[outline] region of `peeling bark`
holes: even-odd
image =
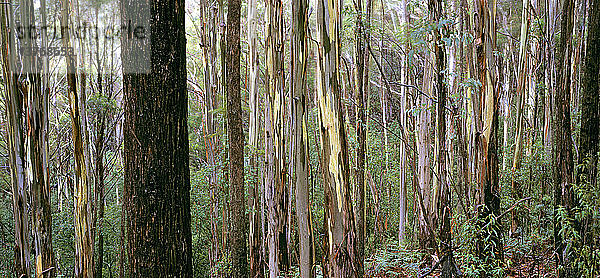
[[[358,277],[358,271],[361,267],[362,262],[358,257],[356,228],[350,193],[348,146],[344,116],[344,110],[341,102],[340,73],[339,75],[340,57],[341,0],[319,0],[317,11],[317,26],[319,41],[317,71],[317,97],[319,109],[321,153],[321,168],[323,177],[325,193],[325,221],[327,243],[326,247],[327,261],[326,270],[328,277],[344,278],[348,277]]]
[[[314,263],[314,237],[312,225],[312,221],[309,186],[309,142],[307,126],[308,103],[307,84],[308,58],[309,54],[308,33],[308,8],[309,4],[307,0],[292,0],[292,41],[291,45],[292,75],[291,93],[293,141],[294,151],[293,172],[296,190],[296,209],[300,250],[300,276],[303,278],[310,278],[314,277],[313,265]]]

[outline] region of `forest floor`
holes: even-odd
[[[373,278],[404,277],[419,277],[429,270],[427,267],[432,266],[421,259],[422,253],[416,250],[399,250],[388,247],[386,250],[379,251],[366,261],[366,277]],[[538,252],[529,252],[526,254],[518,254],[518,252],[507,252],[505,257],[506,261],[510,266],[505,277],[510,278],[518,278],[555,277],[554,270],[554,263],[550,247]],[[438,268],[426,277],[440,277],[440,269]],[[456,262],[465,261],[465,259],[460,257],[460,254],[456,254]],[[467,265],[459,265],[460,270],[465,274]],[[468,274],[463,277],[470,277]]]

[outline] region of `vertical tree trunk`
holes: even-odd
[[[406,140],[407,136],[405,131],[404,135],[404,139],[400,141],[399,151],[400,173],[400,181],[399,220],[399,225],[398,240],[401,245],[405,240],[407,221],[407,185],[406,178],[408,174],[408,148]],[[400,124],[404,130],[407,126],[407,102],[408,88],[402,85],[400,100]],[[408,0],[404,0],[401,2],[402,16],[401,20],[404,28],[405,28],[405,35],[408,35],[409,29]],[[403,57],[401,68],[401,84],[407,84],[409,72],[409,63],[407,57]],[[408,41],[404,44],[405,52],[408,53]]]
[[[357,14],[355,30],[356,34],[355,52],[356,68],[355,82],[356,90],[355,100],[356,104],[356,130],[357,138],[356,161],[356,174],[355,178],[356,186],[355,199],[357,204],[356,211],[356,226],[358,249],[358,259],[363,262],[365,251],[366,228],[365,213],[365,190],[366,146],[366,118],[365,101],[367,94],[364,87],[368,87],[368,79],[365,79],[365,58],[369,56],[365,46],[368,42],[366,42],[366,32],[363,20],[363,0],[356,0],[355,5]],[[364,271],[364,265],[360,264],[358,276],[362,278]]]
[[[363,239],[366,243],[369,237],[368,233],[366,217],[367,211],[366,202],[367,204],[366,186],[366,173],[368,169],[368,160],[367,156],[368,152],[367,145],[368,123],[367,111],[369,111],[369,100],[368,96],[370,92],[369,73],[370,58],[371,56],[365,53],[364,58],[364,63],[363,76],[362,78],[364,95],[362,97],[362,108],[363,118],[361,122],[362,130],[362,135],[364,138],[364,149],[365,157],[362,169],[365,173],[362,180],[365,194],[363,200],[365,204],[362,209],[364,215]],[[364,39],[363,43],[365,46],[365,51],[366,53],[370,47],[370,43],[372,30],[371,29],[371,21],[372,7],[373,5],[371,0],[366,0],[365,15],[363,22],[363,32]],[[363,267],[364,269],[364,262]]]
[[[419,186],[418,190],[419,226],[419,245],[421,250],[428,251],[433,250],[435,246],[434,234],[433,233],[434,225],[432,219],[434,215],[431,209],[430,193],[431,191],[431,160],[430,156],[431,146],[431,136],[430,132],[431,118],[431,112],[428,108],[432,103],[429,97],[421,94],[418,98],[421,106],[421,110],[419,114],[417,126],[417,138],[416,142],[418,157],[418,176]],[[424,80],[424,88],[427,92],[431,91],[431,82],[430,82],[432,70],[428,64],[425,69]]]
[[[578,184],[584,188],[587,193],[597,188],[597,157],[599,149],[600,109],[600,103],[599,84],[598,79],[600,71],[600,48],[596,46],[600,45],[600,1],[596,0],[590,0],[590,15],[588,25],[587,49],[585,55],[582,84],[582,98],[581,103],[582,119],[579,142],[580,142],[580,152],[578,164],[582,164],[586,167],[578,173],[577,177],[579,180]],[[581,234],[583,237],[583,247],[593,242],[592,233],[589,232],[592,226],[592,220],[588,218],[582,224]]]
[[[556,254],[556,260],[558,267],[558,274],[559,278],[568,277],[576,277],[571,266],[573,259],[568,248],[578,242],[571,235],[563,233],[564,223],[572,226],[577,224],[565,217],[573,219],[576,195],[572,188],[574,170],[572,149],[570,104],[571,96],[571,60],[574,5],[574,0],[564,0],[562,4],[560,40],[555,54],[557,71],[558,75],[555,82],[553,129],[553,170],[555,210],[554,225],[554,235]]]
[[[553,107],[553,96],[555,93],[556,89],[554,85],[556,77],[554,69],[555,65],[553,46],[551,43],[547,43],[545,51],[546,53],[545,62],[546,60],[545,84],[548,84],[549,88],[547,94],[545,106],[546,114],[544,126],[545,133],[544,142],[545,149],[547,154],[551,156],[552,150],[552,142],[554,137],[553,132],[553,118],[554,114]],[[550,24],[551,18],[557,18],[556,15],[557,9],[555,1],[547,1],[548,7],[546,15],[545,13],[546,26],[545,30],[547,35],[545,41],[550,41],[555,31],[556,24]]]
[[[103,274],[104,254],[104,237],[103,230],[105,205],[104,204],[105,196],[104,189],[105,185],[104,150],[104,145],[106,125],[106,119],[108,115],[108,112],[104,105],[96,115],[95,128],[96,131],[95,146],[95,201],[94,234],[98,234],[98,251],[94,265],[96,267],[94,275],[95,278],[102,278]],[[103,77],[102,62],[100,58],[100,49],[99,40],[96,40],[97,91],[98,96],[103,96]],[[95,10],[95,17],[96,25],[98,26],[99,3]]]
[[[105,184],[104,175],[104,151],[105,113],[96,121],[96,137],[95,142],[96,156],[95,154],[96,195],[97,223],[96,227],[98,236],[98,252],[97,256],[95,278],[102,278],[104,247],[104,236],[102,231],[104,220],[104,182]],[[101,88],[101,81],[99,81],[99,88]]]
[[[104,236],[102,231],[104,220],[104,170],[103,151],[100,151],[100,156],[96,158],[97,175],[98,203],[98,216],[99,220],[98,231],[98,258],[96,268],[96,273],[95,277],[102,278],[103,265],[104,259]],[[100,128],[102,129],[97,136],[103,140],[104,140],[103,127]],[[100,150],[104,148],[103,143],[97,143],[96,148],[100,147]]]
[[[249,76],[248,80],[250,100],[249,144],[251,148],[250,160],[253,185],[249,190],[249,230],[250,228],[249,240],[250,278],[263,277],[262,268],[261,242],[262,244],[260,229],[261,225],[260,210],[259,206],[260,202],[260,189],[263,183],[259,177],[259,156],[258,154],[260,133],[259,80],[259,74],[260,66],[258,57],[258,40],[257,27],[259,19],[257,10],[258,0],[248,0],[248,6],[247,27],[249,50],[248,58]]]
[[[503,54],[509,62],[505,63],[506,67],[503,67],[502,74],[506,75],[506,77],[509,82],[505,82],[503,85],[503,92],[501,102],[501,109],[503,117],[503,130],[502,149],[505,154],[508,150],[509,139],[510,119],[511,98],[513,90],[513,78],[513,72],[511,66],[511,59],[513,51],[513,44],[508,43],[504,46],[503,50]],[[509,161],[509,155],[503,154],[502,165],[502,172],[506,171]]]
[[[265,142],[266,158],[268,163],[267,174],[266,197],[268,212],[268,232],[267,240],[269,255],[269,270],[271,278],[277,278],[281,272],[285,273],[289,267],[289,262],[287,244],[287,206],[288,200],[285,165],[285,121],[284,76],[283,7],[281,0],[266,0],[266,14],[267,24],[265,25],[266,41],[265,45],[266,49],[267,67],[266,75],[267,95],[265,122]]]
[[[461,206],[468,218],[471,218],[470,178],[469,169],[468,140],[467,124],[468,120],[468,113],[461,111],[467,111],[468,107],[466,101],[466,94],[469,88],[461,88],[459,95],[457,108],[459,109],[456,113],[460,117],[454,116],[453,120],[456,132],[456,139],[458,159],[458,170],[457,175],[459,194],[458,199]],[[466,50],[465,44],[462,40],[458,45],[458,61],[460,61],[458,67],[458,73],[460,77],[466,78],[469,74],[469,56]],[[468,23],[468,19],[466,16],[467,3],[463,0],[457,0],[459,12],[459,30],[462,32],[469,32]]]
[[[26,174],[26,158],[23,111],[24,99],[19,87],[18,75],[12,67],[11,56],[15,54],[13,33],[9,33],[9,27],[12,23],[11,19],[12,15],[12,10],[9,5],[2,5],[0,8],[0,25],[2,69],[5,84],[5,104],[7,119],[7,140],[8,158],[10,169],[12,194],[15,240],[15,251],[14,255],[15,269],[15,274],[19,277],[30,277],[31,273],[30,266],[30,250],[29,243],[30,239],[29,220],[29,214],[27,210],[29,202],[28,189]]]
[[[245,211],[244,168],[244,136],[242,126],[242,112],[240,90],[240,20],[241,0],[229,0],[228,5],[226,42],[226,81],[227,103],[227,132],[229,140],[229,168],[228,172],[229,176],[230,201],[232,229],[231,234],[231,238],[232,278],[244,278],[248,276],[247,250],[246,238],[247,226]]]
[[[74,147],[76,184],[75,189],[75,197],[74,201],[75,207],[75,250],[76,254],[75,277],[80,277],[84,278],[93,277],[93,245],[91,203],[92,190],[88,175],[88,167],[86,161],[84,148],[86,147],[84,135],[87,130],[82,127],[82,114],[85,108],[81,106],[81,100],[82,94],[78,93],[77,86],[77,81],[75,63],[76,65],[75,56],[66,56],[68,94],[70,109],[70,113],[72,124],[72,135]],[[61,21],[62,39],[62,43],[63,47],[70,48],[72,47],[69,30],[70,18],[69,11],[71,8],[68,1],[62,1]]]
[[[120,229],[119,238],[119,259],[118,257],[119,278],[126,278],[125,273],[127,272],[125,263],[127,254],[126,245],[126,217],[125,210],[121,209],[120,215],[121,221],[119,229]],[[120,197],[119,201],[122,206],[124,200],[124,196]]]
[[[309,47],[308,40],[308,0],[292,0],[292,44],[291,42],[292,77],[291,91],[294,150],[294,158],[293,165],[296,190],[296,209],[300,250],[300,263],[299,261],[300,274],[302,278],[310,278],[314,277],[313,269],[314,257],[314,238],[312,226],[312,222],[309,187],[309,165],[308,132],[306,124],[308,109],[307,79]]]
[[[349,164],[347,138],[343,117],[344,111],[341,101],[341,94],[338,71],[340,58],[341,0],[322,0],[318,2],[317,15],[317,28],[319,35],[317,93],[319,106],[321,153],[321,165],[325,191],[325,221],[327,237],[326,253],[327,257],[327,265],[326,269],[328,277],[343,278],[358,277],[357,270],[363,262],[358,261],[357,238],[355,228],[355,222],[350,195],[349,174]]]
[[[221,82],[218,84],[219,94],[222,98],[222,107],[227,108],[228,103],[227,100],[227,59],[227,33],[229,29],[223,24],[228,19],[225,19],[225,7],[224,0],[218,0],[218,8],[216,12],[218,16],[219,36],[219,53],[220,59],[215,59],[214,62],[219,61],[221,65]],[[229,224],[230,218],[225,216],[230,214],[230,198],[223,202],[221,209],[222,222],[221,225],[221,254],[225,254],[228,236],[227,229],[231,227]],[[229,171],[229,154],[228,141],[223,139],[223,145],[224,153],[221,157],[221,167],[223,179],[221,182],[221,192],[225,193],[225,187],[228,183]],[[223,121],[223,130],[228,132],[228,121]],[[219,198],[215,196],[217,200]]]
[[[529,24],[530,18],[528,14],[529,8],[528,0],[524,0],[523,5],[521,21],[521,32],[519,46],[518,78],[517,115],[517,130],[512,169],[511,177],[512,197],[517,200],[522,197],[522,190],[520,185],[516,179],[516,176],[521,164],[521,160],[523,144],[523,138],[525,134],[524,129],[524,117],[525,101],[528,89],[528,78],[527,74],[528,60],[528,55],[527,48]],[[516,210],[511,210],[511,234],[516,232],[519,225],[519,220]]]
[[[498,175],[498,157],[497,150],[498,140],[497,136],[498,126],[498,89],[496,85],[494,52],[496,43],[496,2],[489,2],[485,0],[478,0],[476,4],[476,12],[479,16],[475,26],[475,53],[477,61],[477,69],[478,79],[481,84],[479,92],[474,99],[479,100],[478,104],[474,104],[474,109],[476,125],[475,142],[478,184],[479,184],[479,197],[478,216],[477,255],[483,262],[485,266],[490,266],[502,261],[503,249],[500,224],[494,220],[500,213],[500,195]],[[481,275],[490,275],[484,270]]]
[[[435,89],[437,92],[437,135],[437,171],[439,188],[436,196],[439,219],[439,237],[440,241],[438,251],[442,266],[442,270],[441,277],[451,278],[456,273],[452,248],[451,222],[452,212],[452,201],[450,188],[446,181],[447,170],[446,169],[446,106],[447,90],[445,77],[446,67],[446,61],[445,44],[443,40],[447,33],[447,27],[439,23],[443,16],[442,7],[442,1],[438,0],[429,0],[429,6],[432,22],[436,23],[441,28],[433,30],[435,62]]]
[[[220,241],[219,220],[219,213],[220,201],[218,191],[219,184],[218,165],[218,159],[219,145],[221,141],[218,130],[218,124],[215,118],[213,111],[219,108],[219,100],[218,102],[220,80],[219,79],[217,65],[218,59],[217,52],[218,40],[217,42],[218,14],[218,9],[209,2],[202,1],[201,6],[201,17],[203,21],[202,36],[202,60],[204,71],[203,81],[205,90],[203,111],[204,129],[204,141],[206,152],[207,162],[210,168],[209,179],[210,221],[210,226],[211,240],[209,252],[210,271],[212,275],[217,275],[217,268],[221,255],[219,245]]]
[[[33,219],[33,246],[35,250],[35,269],[36,277],[54,277],[56,272],[54,265],[54,254],[52,248],[52,222],[50,204],[50,189],[48,167],[48,94],[46,86],[47,82],[43,82],[43,78],[47,78],[44,72],[42,61],[39,57],[32,55],[30,56],[22,56],[22,75],[21,92],[27,100],[26,109],[26,126],[28,131],[26,135],[27,148],[26,153],[27,165],[26,169],[29,185],[31,189],[31,207]],[[32,0],[21,0],[20,7],[21,24],[28,27],[35,25],[35,8]],[[38,47],[36,39],[26,35],[20,41],[21,47]]]
[[[162,277],[166,275],[176,277],[192,277],[192,266],[190,196],[189,150],[187,122],[187,100],[185,46],[185,5],[183,0],[151,1],[143,3],[132,0],[121,0],[122,14],[122,22],[138,22],[145,4],[149,5],[149,40],[124,40],[122,56],[124,76],[123,80],[125,101],[124,144],[125,177],[124,184],[124,208],[127,214],[127,224],[129,277]],[[130,53],[141,44],[149,49],[148,54],[150,59],[149,72],[136,73],[137,61]]]

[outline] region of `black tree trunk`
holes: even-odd
[[[124,145],[125,177],[124,184],[124,209],[126,213],[128,267],[129,277],[192,277],[192,251],[191,247],[189,149],[187,122],[187,110],[186,68],[184,16],[185,10],[184,0],[153,0],[148,3],[150,7],[150,70],[145,73],[131,73],[140,65],[136,59],[132,59],[128,52],[140,45],[125,44],[122,56],[124,67],[123,83],[125,100]],[[130,7],[128,12],[123,11],[123,23],[140,19],[133,7],[141,4],[134,0],[121,0],[122,7]]]

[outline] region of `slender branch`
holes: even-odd
[[[519,200],[512,206],[507,210],[498,216],[496,217],[496,221],[500,220],[500,219],[508,213],[515,209],[517,206],[518,205],[522,202],[532,199],[532,197],[527,197]]]
[[[442,263],[449,257],[450,253],[449,253],[445,255],[435,264],[434,265],[430,270],[418,277],[420,278],[424,278],[429,275],[438,268],[441,264]]]
[[[530,199],[532,199],[532,197],[525,197],[527,198],[520,199],[507,210],[502,213],[494,218],[494,222],[496,222],[499,220],[508,213],[515,209],[519,204]],[[480,232],[487,227],[493,222],[491,221],[478,230],[478,232]]]
[[[51,267],[41,272],[41,276],[42,275],[48,272],[53,270],[55,267]]]

